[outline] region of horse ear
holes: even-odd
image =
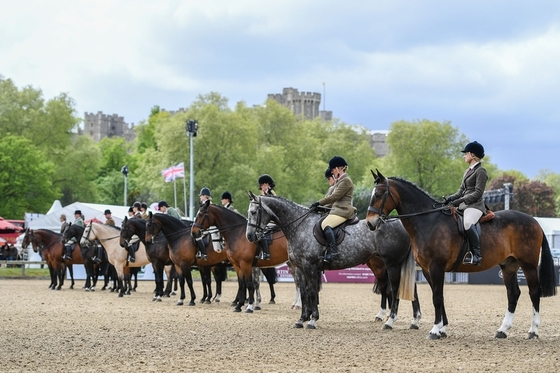
[[[152,210],[151,212],[150,210],[148,215],[151,220],[152,217]]]
[[[376,169],[377,175],[376,177],[374,173],[375,181],[377,183],[378,183],[385,180],[385,178],[380,172],[378,169]]]
[[[254,194],[250,191],[246,191],[247,194],[250,201],[253,201],[254,199]]]

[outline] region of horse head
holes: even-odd
[[[34,252],[38,252],[37,245],[38,247],[37,240],[32,229],[28,228],[27,228],[23,239],[22,242],[22,248],[26,248],[27,247],[31,244],[34,251]]]
[[[376,171],[371,170],[374,180],[374,186],[371,197],[369,206],[367,211],[366,220],[367,225],[370,230],[377,230],[382,222],[383,223],[387,215],[395,208],[394,199],[390,188],[389,179],[385,178],[376,168]]]
[[[93,232],[93,222],[89,222],[84,229],[80,240],[80,246],[84,247],[90,244],[93,244],[96,239],[95,234],[95,232]]]
[[[143,240],[146,233],[145,230],[146,226],[146,222],[142,219],[135,218],[129,219],[126,216],[122,223],[120,234],[120,240],[119,242],[121,247],[128,247],[128,244],[134,235],[138,236]]]
[[[248,211],[247,227],[246,234],[247,239],[251,242],[257,242],[263,237],[266,232],[267,224],[272,220],[274,220],[274,215],[270,209],[263,205],[262,198],[249,191],[248,196],[250,200]],[[278,222],[278,218],[274,221]]]
[[[162,229],[161,224],[154,218],[154,214],[150,211],[146,220],[146,224],[145,241],[148,242],[153,243],[156,237]]]
[[[197,238],[201,236],[204,230],[208,229],[210,226],[210,217],[209,212],[210,200],[206,200],[201,206],[195,217],[195,219],[191,227],[191,234],[193,238]]]

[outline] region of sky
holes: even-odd
[[[265,103],[268,93],[281,93],[284,87],[293,87],[302,92],[317,92],[323,95],[321,106],[345,123],[361,125],[371,130],[387,130],[393,122],[401,120],[413,121],[425,119],[450,123],[469,139],[483,144],[489,160],[501,170],[518,170],[533,179],[542,169],[560,174],[560,1],[443,1],[359,0],[331,1],[285,0],[279,1],[235,0],[178,1],[118,0],[0,0],[0,75],[11,80],[19,87],[30,86],[41,89],[46,100],[65,92],[75,100],[76,115],[83,117],[84,112],[119,114],[129,124],[146,120],[154,104],[169,111],[187,107],[201,94],[216,92],[227,98],[232,109],[239,100],[250,106]]]

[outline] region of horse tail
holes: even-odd
[[[227,268],[225,264],[221,263],[213,267],[214,271],[213,270],[214,274],[215,281],[219,281],[223,282],[227,280]]]
[[[261,268],[261,270],[263,274],[267,280],[268,283],[272,285],[276,283],[277,281],[277,275],[276,271],[274,267],[269,267],[271,268]]]
[[[541,297],[547,297],[556,295],[556,282],[555,275],[554,264],[551,252],[548,241],[543,231],[543,239],[541,247],[541,262],[539,272],[539,276],[541,291]]]
[[[373,286],[373,289],[372,290],[374,294],[381,294],[381,289],[380,291],[379,283],[376,281]]]
[[[410,247],[409,248],[408,254],[406,259],[403,263],[401,267],[401,277],[399,287],[399,292],[398,297],[402,300],[414,301],[415,276],[416,268],[416,263]]]

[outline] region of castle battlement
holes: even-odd
[[[312,120],[319,117],[325,120],[330,120],[326,118],[332,119],[332,112],[324,112],[319,110],[321,99],[321,94],[314,92],[299,92],[298,89],[289,87],[287,88],[283,88],[282,94],[268,94],[267,98],[276,101],[281,105],[287,107],[296,115],[300,115]]]
[[[84,129],[78,133],[81,135],[86,135],[92,138],[93,140],[98,141],[106,137],[112,137],[116,136],[125,138],[127,142],[133,140],[136,136],[134,129],[134,124],[128,124],[124,122],[124,117],[120,116],[117,114],[107,115],[100,111],[93,113],[84,112]]]

